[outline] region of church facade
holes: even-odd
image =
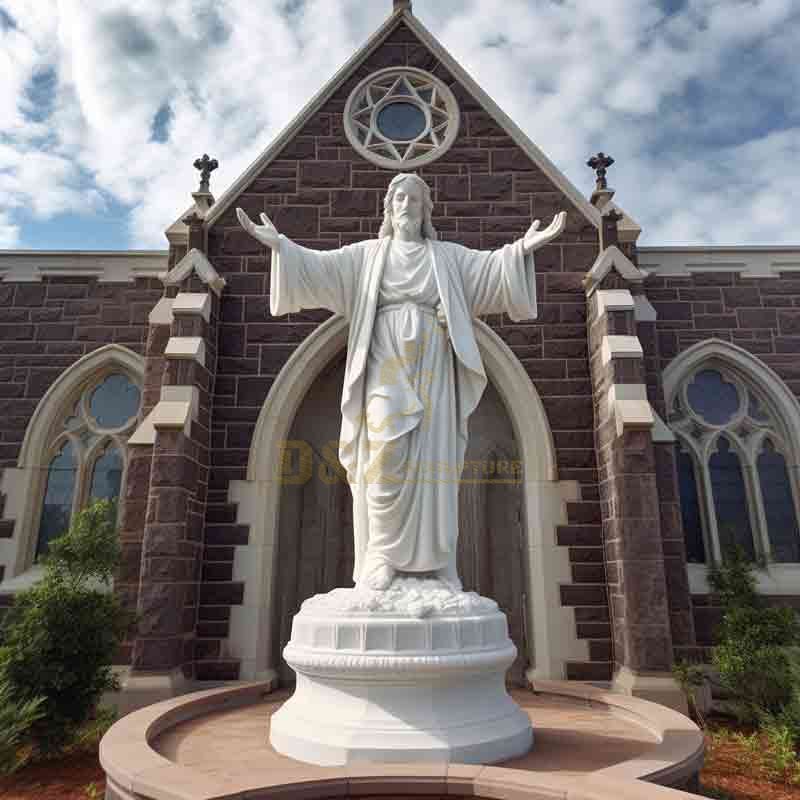
[[[460,489],[459,571],[466,587],[499,600],[520,653],[510,677],[520,683],[541,678],[612,681],[623,691],[667,692],[673,660],[704,655],[718,615],[706,584],[706,568],[736,544],[760,564],[759,588],[778,602],[800,605],[800,248],[639,248],[637,223],[615,204],[599,157],[597,190],[585,199],[465,72],[401,2],[384,25],[224,195],[215,201],[208,188],[209,161],[192,209],[166,231],[169,251],[108,253],[5,252],[0,257],[0,606],[37,578],[37,556],[91,497],[118,497],[123,565],[113,588],[138,615],[137,627],[118,655],[130,687],[169,693],[187,683],[244,679],[292,680],[280,655],[293,616],[304,598],[349,583],[353,561],[351,499],[336,456],[347,325],[319,310],[269,316],[270,254],[240,227],[234,209],[267,214],[281,232],[309,248],[330,249],[378,236],[388,182],[399,171],[416,171],[431,187],[438,236],[477,249],[496,249],[520,237],[533,220],[567,211],[567,230],[535,255],[538,319],[519,323],[497,314],[476,321],[474,331],[490,384],[470,423],[470,442]]]

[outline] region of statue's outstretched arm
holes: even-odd
[[[550,225],[544,230],[539,231],[540,221],[536,218],[526,233],[523,238],[523,248],[526,255],[555,239],[562,233],[566,225],[567,213],[561,210],[554,218]]]
[[[261,213],[260,217],[263,224],[259,226],[252,221],[243,209],[237,208],[236,213],[240,223],[245,230],[252,236],[260,242],[271,249],[276,249],[279,245],[279,234],[277,230],[265,213]]]

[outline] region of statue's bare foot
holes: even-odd
[[[382,564],[365,576],[364,581],[364,585],[369,588],[376,591],[383,591],[389,588],[395,576],[395,570],[390,566],[386,564]]]

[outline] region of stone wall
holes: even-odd
[[[756,356],[777,373],[796,397],[800,398],[800,278],[797,273],[785,272],[775,277],[752,278],[735,271],[694,272],[686,277],[650,275],[646,282],[646,295],[658,313],[654,334],[643,339],[648,369],[648,387],[653,405],[666,420],[660,376],[670,361],[696,343],[713,337],[738,346]],[[664,542],[666,563],[670,557],[679,558],[684,548],[676,484],[670,476],[675,469],[666,453],[659,469],[659,492],[673,505],[662,517],[662,531],[669,540]],[[698,646],[710,645],[721,613],[709,596],[701,595],[692,597],[694,622]],[[685,570],[668,570],[667,575],[671,601],[690,592]],[[774,597],[776,603],[790,602],[785,598]]]
[[[44,277],[41,282],[0,284],[0,469],[15,467],[26,429],[37,405],[54,380],[81,357],[104,345],[115,342],[143,355],[147,316],[163,292],[162,284],[155,279],[141,278],[129,283],[100,283],[94,277]],[[13,537],[15,520],[3,518],[0,510],[0,539]],[[9,565],[0,563],[0,581]],[[4,510],[5,498],[0,498],[0,507]]]

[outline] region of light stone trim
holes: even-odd
[[[195,692],[145,707],[118,720],[100,742],[100,760],[114,798],[161,800],[198,800],[211,797],[232,800],[269,793],[276,796],[303,795],[316,797],[397,795],[399,787],[432,797],[450,795],[483,797],[492,800],[555,798],[572,800],[687,800],[696,796],[666,786],[681,785],[697,774],[703,763],[704,734],[683,714],[644,699],[615,693],[578,682],[536,680],[536,692],[596,706],[601,714],[623,715],[639,724],[657,740],[638,756],[580,776],[564,777],[560,774],[458,764],[354,764],[349,767],[320,769],[298,764],[278,775],[265,773],[263,788],[252,773],[236,782],[200,772],[166,759],[153,748],[156,738],[181,723],[207,715],[261,702],[273,686],[263,681]]]
[[[184,401],[165,401],[161,400],[153,410],[151,417],[151,423],[156,431],[163,429],[180,429],[186,432],[192,416],[192,406],[190,402]]]
[[[652,432],[652,441],[655,443],[673,443],[677,440],[674,434],[661,417],[651,406],[651,410],[654,418],[654,422]]]
[[[652,409],[647,397],[645,384],[612,384],[608,393],[608,400],[609,412],[614,414],[617,434],[619,436],[623,434],[626,428],[652,428],[655,422]]]
[[[166,428],[182,428],[185,434],[189,434],[191,420],[196,420],[199,406],[199,391],[197,387],[191,386],[161,386],[161,399],[142,422],[128,441],[128,445],[141,446],[154,446],[156,442],[157,429]]]
[[[643,358],[643,348],[637,336],[623,335],[607,335],[603,337],[601,345],[601,357],[603,366],[608,366],[611,360],[617,358]]]
[[[347,100],[344,112],[344,128],[348,141],[363,158],[383,168],[399,170],[415,169],[436,160],[450,149],[458,134],[460,123],[460,113],[457,101],[449,87],[435,76],[419,68],[394,66],[376,71],[360,82],[353,90]],[[407,77],[406,86],[417,92],[414,84],[424,80],[444,102],[446,121],[446,129],[441,141],[428,145],[431,149],[413,157],[415,145],[427,136],[436,137],[437,123],[432,113],[439,109],[430,102],[425,102],[418,94],[404,95],[389,94],[372,105],[374,109],[366,125],[360,123],[368,132],[368,137],[363,144],[358,135],[360,102],[373,84],[383,83],[391,85]],[[382,108],[396,102],[408,102],[422,112],[426,121],[422,134],[412,141],[389,140],[377,124],[377,117]],[[388,145],[395,151],[396,158],[383,155],[371,148],[378,147],[382,149]],[[408,147],[401,156],[398,147]],[[406,159],[406,152],[412,152],[412,158]]]
[[[425,44],[442,64],[475,100],[491,115],[510,137],[584,216],[596,228],[600,227],[600,213],[569,180],[470,76],[443,46],[407,8],[390,17],[310,101],[295,118],[228,189],[212,207],[204,222],[210,227],[223,215],[257,176],[271,163],[304,126],[382,43],[401,21]]]
[[[206,352],[205,343],[202,337],[173,336],[168,340],[164,354],[167,359],[178,359],[193,360],[202,365],[205,365]]]
[[[630,291],[626,289],[620,290],[601,290],[597,291],[597,313],[598,317],[602,316],[610,311],[628,311],[634,309],[634,300]]]
[[[130,283],[139,278],[158,278],[167,265],[168,251],[49,251],[27,250],[0,250],[0,280],[7,282],[40,282],[44,276],[82,276],[96,278],[101,283]]]
[[[225,279],[221,277],[206,256],[198,248],[193,248],[168,272],[161,273],[160,277],[165,286],[179,285],[194,272],[204,284],[208,286],[219,296],[226,283]]]
[[[148,321],[150,325],[171,325],[174,320],[172,310],[173,298],[161,297],[148,316]]]
[[[800,246],[745,246],[740,247],[640,247],[637,252],[641,269],[662,277],[686,277],[698,272],[732,272],[754,278],[779,277],[781,272],[800,272]]]
[[[528,586],[527,596],[528,650],[532,676],[546,678],[564,678],[566,661],[588,661],[588,642],[577,639],[572,609],[561,605],[559,584],[572,582],[567,548],[556,546],[556,526],[567,523],[566,502],[581,499],[576,481],[558,481],[552,436],[541,399],[523,366],[503,341],[485,324],[476,320],[474,330],[487,375],[498,390],[512,420],[524,467],[524,509]],[[232,607],[228,645],[230,655],[241,660],[241,674],[244,679],[261,678],[273,680],[276,675],[271,661],[273,629],[272,599],[281,493],[274,456],[281,442],[286,440],[299,405],[321,370],[347,346],[347,321],[333,316],[302,342],[284,366],[268,394],[254,432],[246,481],[232,481],[229,490],[230,501],[237,504],[237,523],[250,526],[249,544],[235,549],[233,579],[245,584],[243,605]]]
[[[116,369],[137,378],[141,385],[144,375],[144,358],[120,344],[110,344],[95,350],[80,358],[54,381],[39,402],[28,424],[21,447],[16,468],[4,469],[0,482],[0,492],[6,496],[5,517],[16,521],[12,538],[0,540],[0,563],[6,566],[5,580],[1,585],[4,591],[7,581],[30,571],[33,561],[40,516],[41,504],[47,478],[55,427],[62,420],[68,403],[102,372],[110,372]]]
[[[211,305],[211,299],[208,293],[185,293],[181,292],[175,297],[172,303],[172,314],[175,316],[201,316],[207,323],[210,321]]]
[[[635,307],[634,316],[637,322],[649,323],[657,321],[658,315],[656,310],[645,295],[636,295],[634,298]]]
[[[642,283],[646,276],[616,245],[610,245],[599,254],[583,281],[587,291],[587,296],[591,296],[603,279],[614,269],[626,280],[632,283]]]

